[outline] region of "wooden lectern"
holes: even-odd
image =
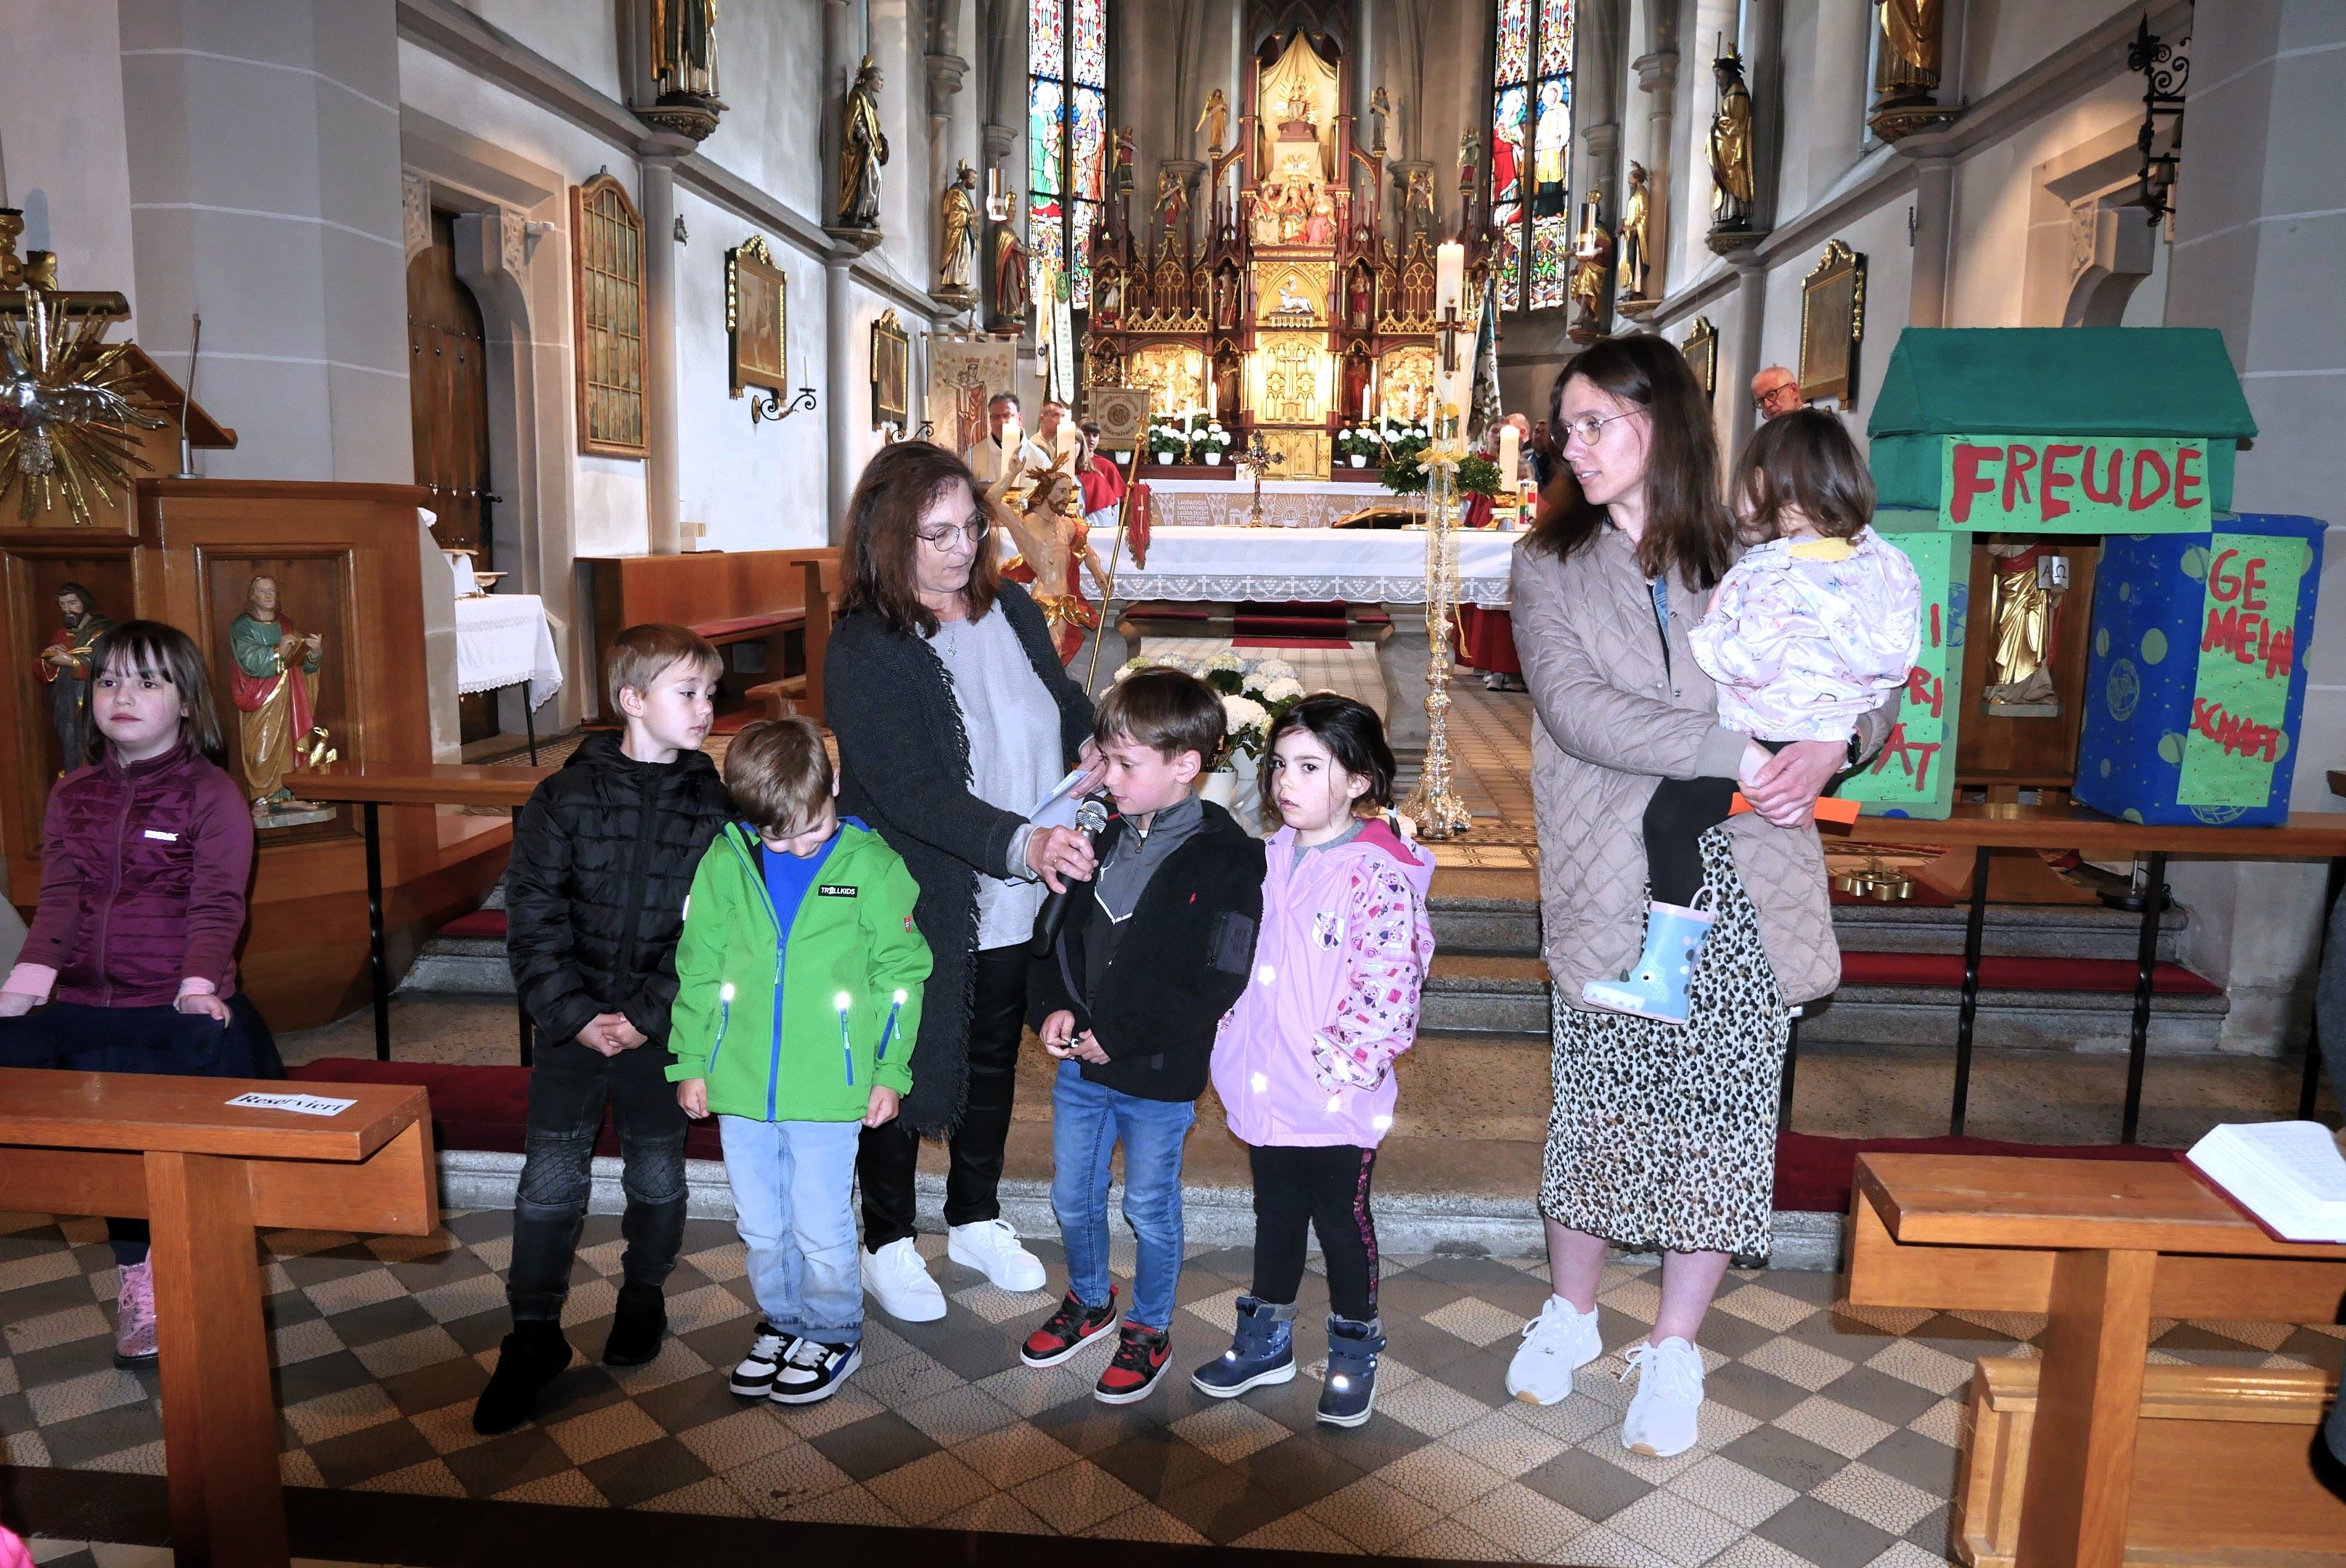
[[[256,1227],[290,1227],[429,1236],[439,1223],[427,1095],[422,1088],[0,1069],[0,1207],[32,1212],[148,1217],[151,1223],[164,1431],[174,1550],[181,1568],[281,1568],[290,1561],[277,1425],[255,1241]],[[333,1115],[230,1106],[230,1100],[251,1091],[354,1101]]]

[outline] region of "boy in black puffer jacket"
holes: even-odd
[[[529,1418],[536,1396],[573,1359],[559,1322],[589,1191],[590,1161],[607,1103],[613,1107],[624,1160],[623,1280],[603,1362],[640,1366],[655,1357],[666,1328],[662,1288],[679,1252],[686,1204],[683,1154],[687,1122],[666,1075],[670,1011],[678,985],[674,959],[691,879],[702,852],[724,827],[729,804],[711,759],[699,748],[713,720],[712,695],[723,664],[709,642],[680,626],[646,624],[621,632],[609,654],[609,698],[627,721],[623,738],[590,735],[561,770],[536,787],[516,826],[506,880],[507,952],[520,998],[539,1034],[530,1082],[525,1161],[518,1188],[507,1293],[515,1321],[472,1421],[482,1434],[506,1431]]]

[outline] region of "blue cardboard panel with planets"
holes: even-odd
[[[2314,621],[2325,524],[2298,515],[2219,515],[2210,535],[2108,535],[2096,576],[2091,647],[2075,799],[2096,809],[2144,823],[2271,826],[2286,820]]]

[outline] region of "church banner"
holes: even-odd
[[[2300,538],[2215,533],[2208,558],[2204,622],[2188,729],[2184,737],[2177,799],[2182,806],[2263,806],[2271,794],[2274,770],[2289,748],[2288,708],[2295,663],[2299,598],[2310,552]]]
[[[2197,438],[2090,436],[1949,435],[1943,438],[1938,527],[1949,531],[2039,534],[2162,534],[2207,532],[2211,523],[2208,442]]]
[[[926,416],[933,425],[933,441],[957,453],[964,453],[986,435],[986,402],[995,392],[1015,391],[1015,347],[1012,340],[996,338],[958,339],[938,335],[930,339],[928,357],[930,372]]]

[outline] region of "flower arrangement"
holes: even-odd
[[[1495,498],[1500,491],[1500,473],[1496,463],[1490,458],[1479,455],[1469,455],[1460,461],[1457,466],[1457,485],[1462,494]]]
[[[1296,667],[1280,658],[1250,659],[1227,649],[1195,662],[1167,656],[1145,656],[1129,660],[1117,670],[1114,679],[1121,681],[1138,669],[1159,666],[1184,670],[1204,681],[1220,697],[1225,710],[1227,736],[1220,752],[1209,761],[1208,772],[1235,768],[1239,759],[1260,759],[1275,721],[1306,695]]]
[[[1379,454],[1382,443],[1375,428],[1362,425],[1350,425],[1340,431],[1335,440],[1335,453],[1338,459],[1348,460],[1354,467],[1364,467]]]
[[[1152,420],[1148,427],[1147,444],[1152,460],[1161,465],[1188,462],[1190,433],[1184,425],[1165,420]]]
[[[1233,444],[1230,435],[1219,421],[1209,420],[1195,438],[1192,449],[1198,457],[1208,463],[1219,463]]]
[[[1381,480],[1386,489],[1397,495],[1414,495],[1425,493],[1429,479],[1420,459],[1431,438],[1427,425],[1387,422],[1382,428],[1385,459],[1381,469]]]

